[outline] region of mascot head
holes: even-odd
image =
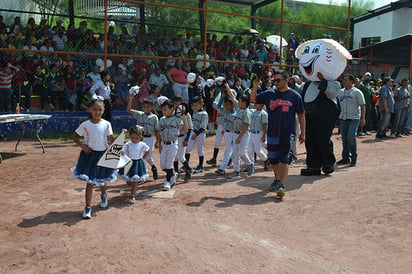
[[[329,39],[318,39],[316,40],[310,40],[305,42],[298,46],[295,53],[296,57],[299,59],[299,69],[304,77],[311,81],[319,81],[316,73],[321,72],[326,80],[335,80],[342,74],[346,67],[348,59],[352,59],[352,57],[348,50],[335,40]]]

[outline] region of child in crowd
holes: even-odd
[[[137,119],[137,124],[143,128],[143,142],[149,146],[150,150],[149,155],[145,158],[147,162],[151,167],[153,175],[153,179],[156,180],[158,179],[158,170],[154,162],[153,157],[153,152],[154,148],[159,148],[160,137],[159,128],[159,121],[157,116],[152,113],[154,104],[154,102],[148,98],[144,99],[142,107],[143,111],[132,109],[133,100],[135,97],[134,93],[132,92],[129,97],[127,107],[127,112],[131,114],[133,118]],[[154,144],[154,136],[156,136],[156,141]]]
[[[229,163],[230,159],[232,156],[232,148],[234,140],[235,133],[234,128],[234,122],[236,118],[236,110],[238,101],[234,99],[234,96],[230,89],[227,93],[225,90],[222,94],[222,98],[219,102],[217,108],[225,113],[223,124],[225,143],[226,144],[224,152],[224,156],[221,162],[219,169],[214,172],[219,175],[224,175],[226,168]]]
[[[193,147],[196,145],[199,158],[199,162],[198,166],[194,169],[194,173],[198,173],[203,172],[204,168],[203,169],[204,155],[204,144],[206,136],[205,131],[207,127],[209,118],[207,112],[203,108],[203,101],[201,97],[195,96],[192,101],[193,115],[192,119],[193,125],[193,129],[191,133],[186,151],[185,158],[189,163],[190,158],[190,154]]]
[[[215,109],[216,117],[216,121],[215,121],[217,126],[215,139],[213,155],[211,159],[206,161],[208,165],[216,166],[217,162],[217,158],[224,134],[225,131],[223,126],[224,118],[226,114],[227,110],[223,107],[222,109],[223,95],[219,92],[216,97],[213,103],[213,108]]]
[[[123,168],[119,170],[119,174],[123,176],[121,177],[126,180],[128,185],[131,186],[131,195],[126,202],[130,204],[135,204],[135,197],[137,189],[137,182],[144,182],[148,176],[146,168],[143,160],[148,156],[150,152],[150,148],[146,143],[142,142],[143,136],[143,129],[138,126],[134,126],[129,130],[130,141],[125,143],[122,149],[122,155],[126,154],[132,161],[132,164],[128,172],[125,175],[125,169]]]
[[[91,204],[93,189],[94,186],[100,187],[101,191],[101,200],[100,207],[105,209],[108,205],[106,190],[106,183],[110,183],[116,180],[113,169],[97,166],[98,161],[105,152],[108,147],[108,142],[113,142],[114,140],[112,128],[110,123],[102,118],[104,110],[104,103],[102,98],[94,98],[89,107],[90,118],[82,123],[80,125],[75,131],[72,136],[73,140],[82,150],[75,167],[72,170],[73,176],[87,182],[85,197],[86,205],[83,212],[82,217],[86,219],[91,219]],[[81,136],[84,137],[84,142],[79,141]]]
[[[160,88],[158,86],[154,86],[152,90],[152,93],[148,98],[153,101],[154,105],[154,112],[157,116],[158,115],[161,113],[159,104],[157,103],[157,99],[160,95]]]
[[[254,162],[255,158],[254,154],[256,154],[260,159],[264,161],[264,170],[267,170],[269,166],[269,162],[266,153],[262,151],[262,147],[264,147],[266,142],[266,137],[268,120],[268,116],[267,112],[263,108],[264,104],[254,104],[255,109],[251,109],[251,122],[249,126],[250,139],[248,145],[248,156],[251,161]]]
[[[191,176],[192,170],[189,168],[188,161],[185,157],[185,153],[188,142],[191,132],[193,128],[192,121],[191,117],[189,113],[187,113],[187,105],[183,105],[183,96],[177,95],[173,98],[173,102],[177,111],[175,111],[175,115],[179,117],[185,113],[186,113],[188,125],[188,129],[185,131],[183,131],[183,124],[180,129],[180,133],[178,136],[178,149],[174,163],[174,170],[177,174],[180,172],[185,174],[185,180],[189,180]],[[183,167],[179,170],[179,162],[183,163]]]
[[[254,172],[254,166],[253,162],[249,158],[247,152],[247,147],[249,140],[249,127],[251,116],[249,109],[248,109],[250,102],[249,98],[245,95],[243,95],[239,98],[238,105],[238,109],[235,116],[233,129],[234,127],[233,146],[232,159],[234,171],[227,177],[230,179],[235,179],[240,178],[241,160],[247,165],[248,176],[251,176]],[[234,98],[230,98],[234,101],[237,100]]]
[[[163,185],[162,189],[166,191],[170,190],[172,186],[176,183],[176,177],[177,173],[174,173],[173,168],[173,164],[176,158],[178,147],[177,139],[180,134],[184,134],[188,131],[188,127],[187,116],[185,115],[178,117],[174,115],[175,107],[173,101],[168,100],[161,104],[161,108],[163,116],[159,121],[160,129],[160,140],[161,140],[159,148],[160,150],[160,166],[162,170],[165,170],[166,174],[166,179]],[[184,129],[180,130],[182,126]]]

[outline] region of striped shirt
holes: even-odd
[[[12,80],[14,76],[16,73],[17,72],[13,71],[9,73],[0,72],[0,89],[11,89],[12,87]]]

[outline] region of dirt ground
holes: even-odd
[[[256,174],[233,181],[227,180],[214,174],[215,168],[207,167],[204,173],[194,175],[188,183],[180,180],[171,192],[158,192],[165,174],[156,181],[150,180],[138,188],[139,198],[132,207],[125,204],[129,190],[122,180],[109,186],[109,209],[99,209],[99,192],[95,191],[93,197],[93,217],[89,220],[81,220],[81,212],[84,206],[84,183],[71,177],[70,169],[76,161],[80,149],[71,142],[45,142],[46,148],[44,155],[35,141],[27,140],[20,144],[18,153],[13,152],[15,143],[10,141],[0,142],[3,161],[0,165],[1,174],[0,213],[0,273],[304,273],[412,273],[412,199],[411,158],[412,136],[386,141],[375,141],[373,136],[358,138],[359,159],[356,167],[338,167],[331,176],[301,177],[299,173],[304,164],[304,147],[299,147],[299,160],[291,166],[285,199],[280,203],[267,190],[273,179],[272,171],[263,171],[262,163],[258,162]],[[210,136],[206,142],[206,159],[210,159],[214,139]],[[341,142],[339,135],[334,135],[336,157],[340,160]],[[197,156],[194,152],[191,163],[197,163]]]

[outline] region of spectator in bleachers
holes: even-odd
[[[1,14],[0,17],[0,28],[7,27],[7,26],[4,22],[4,18]]]
[[[95,65],[93,65],[92,68],[91,72],[88,73],[88,77],[91,79],[93,84],[98,82],[98,81],[103,79],[101,79],[101,75],[99,71],[99,66]]]
[[[40,95],[41,111],[43,111],[44,112],[48,102],[48,93],[46,87],[45,88],[46,80],[45,82],[46,77],[44,73],[42,71],[42,67],[38,65],[37,65],[30,79],[30,83],[32,91],[35,94]]]
[[[125,74],[122,68],[118,67],[117,71],[116,72],[113,77],[114,84],[115,88],[114,91],[117,97],[121,99],[122,102],[121,105],[127,105],[127,102],[129,97],[129,93],[130,85],[129,80],[127,76],[127,71]]]
[[[62,99],[61,106],[62,106],[62,110],[67,111],[73,111],[77,110],[77,100],[78,102],[77,93],[77,78],[71,65],[66,65],[64,68],[61,80],[63,84],[64,90],[64,96],[60,98]]]
[[[63,30],[61,31],[65,32],[65,29],[63,25],[61,24],[63,23],[62,19],[58,19],[57,21],[56,19],[56,25],[51,28],[51,30],[53,33],[57,33],[59,30]]]
[[[27,33],[32,32],[36,32],[38,28],[38,26],[35,22],[35,19],[32,17],[31,16],[28,20],[27,25],[26,23],[25,32],[27,36]]]
[[[5,63],[2,68],[0,72],[0,111],[9,112],[11,111],[11,100],[13,91],[12,90],[12,82],[13,78],[19,69],[11,64],[9,63]]]
[[[10,26],[9,31],[10,29],[10,34],[15,34],[13,35],[19,36],[19,34],[21,39],[23,30],[24,29],[21,23],[21,20],[19,16],[15,16],[13,24]]]
[[[73,43],[73,44],[77,44],[77,41],[80,40],[79,34],[77,30],[76,29],[74,24],[69,24],[68,28],[66,32],[66,37],[67,35],[68,41],[74,42]]]
[[[25,111],[30,112],[30,88],[28,84],[28,74],[25,69],[24,66],[23,67],[21,63],[17,65],[18,69],[13,79],[13,88],[14,96],[16,103],[19,103],[21,111]],[[22,96],[24,96],[24,105],[23,103]]]
[[[46,75],[46,84],[47,90],[49,97],[49,106],[51,110],[53,110],[57,107],[56,102],[57,104],[57,99],[58,99],[62,100],[63,96],[64,87],[61,80],[61,75],[58,71],[58,68],[56,64],[51,64],[49,68],[49,72]]]
[[[52,40],[47,38],[44,42],[44,43],[40,48],[40,50],[47,51],[53,51],[55,50],[53,45],[53,41]]]
[[[65,44],[68,40],[67,36],[64,34],[64,30],[62,29],[57,29],[56,33],[53,36],[52,41],[54,42],[55,48],[56,50],[61,51],[65,50]]]
[[[166,74],[169,80],[172,85],[172,88],[175,96],[176,96],[180,95],[183,99],[183,103],[188,103],[189,99],[188,95],[187,76],[187,71],[183,66],[183,61],[179,59],[179,60],[176,61],[176,65],[171,69]]]
[[[165,75],[161,73],[161,69],[158,65],[156,68],[155,66],[154,72],[150,75],[149,80],[149,84],[153,86],[158,86],[160,90],[161,94],[167,94],[166,92],[169,82],[166,76],[167,75]]]

